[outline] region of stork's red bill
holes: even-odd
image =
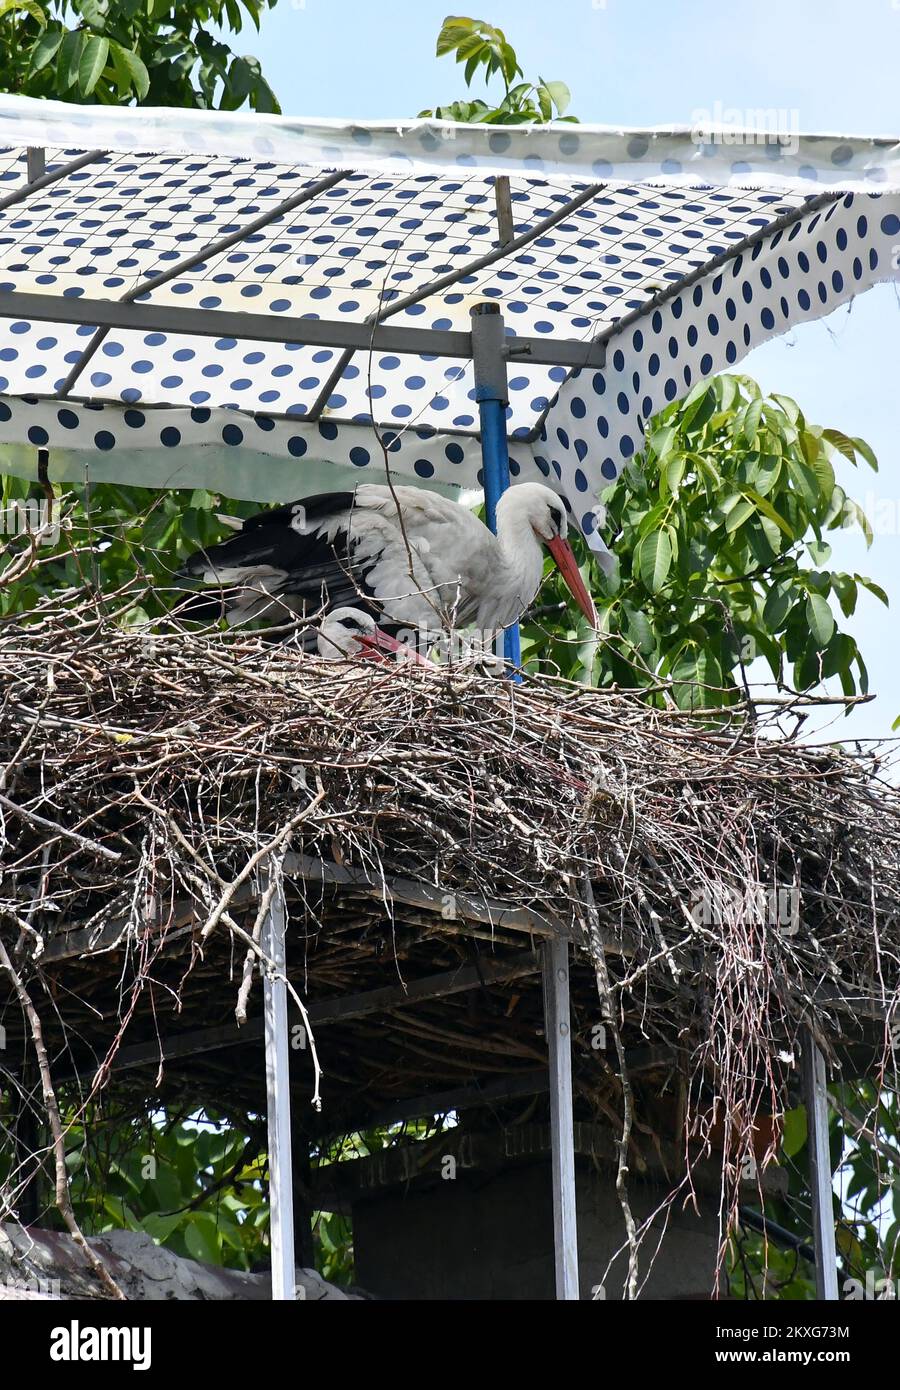
[[[592,599],[584,583],[573,551],[568,541],[560,535],[547,541],[547,547],[575,601],[592,627],[596,627],[596,614]]]
[[[560,497],[540,483],[523,483],[507,489],[498,503],[496,536],[465,507],[439,494],[415,487],[362,484],[353,492],[321,494],[257,514],[244,522],[240,531],[223,542],[192,554],[180,573],[229,592],[224,601],[229,624],[310,612],[344,606],[363,609],[376,616],[380,629],[411,627],[432,632],[468,625],[491,631],[514,624],[535,598],[543,576],[543,548],[546,544],[577,604],[592,626],[595,622],[594,608],[567,539],[567,516]]]

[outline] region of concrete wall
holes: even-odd
[[[352,1207],[357,1284],[378,1297],[430,1300],[475,1299],[541,1300],[554,1298],[554,1265],[550,1163],[543,1161],[489,1175],[460,1171],[454,1179],[401,1191],[395,1190],[357,1200]],[[673,1207],[666,1236],[642,1297],[661,1299],[708,1296],[712,1288],[717,1244],[715,1201],[709,1197],[710,1212],[702,1218]],[[578,1165],[576,1188],[581,1296],[588,1299],[603,1277],[606,1265],[624,1238],[624,1223],[611,1174],[583,1162]],[[630,1196],[638,1223],[662,1201],[664,1190],[632,1181]],[[623,1255],[605,1280],[605,1298],[620,1299],[627,1264]],[[645,1241],[641,1267],[642,1278],[663,1226],[659,1219]]]

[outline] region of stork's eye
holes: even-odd
[[[550,514],[551,520],[558,534],[561,531],[563,523],[563,515],[561,509],[554,507],[550,507]]]
[[[349,630],[360,630],[362,625],[358,619],[353,617],[348,616],[338,621],[339,625]]]

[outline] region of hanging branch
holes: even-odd
[[[0,938],[0,965],[7,974],[27,1018],[42,1085],[42,1095],[51,1131],[55,1170],[55,1202],[60,1214],[74,1241],[111,1296],[118,1300],[125,1300],[125,1294],[105,1264],[87,1242],[74,1215],[66,1166],[65,1135],[55,1091],[53,1086],[40,1018],[22,981]]]

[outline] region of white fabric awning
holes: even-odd
[[[436,122],[353,125],[231,113],[83,107],[0,96],[0,465],[5,471],[33,473],[38,446],[51,449],[51,476],[159,485],[208,487],[232,496],[274,501],[384,472],[384,446],[396,477],[449,489],[474,485],[479,475],[478,415],[467,348],[471,305],[495,299],[513,336],[508,421],[512,473],[550,481],[590,538],[596,497],[641,446],[644,420],[710,374],[734,365],[757,343],[836,308],[880,279],[900,278],[900,145],[896,140],[677,131],[620,131],[588,126],[475,127]]]

